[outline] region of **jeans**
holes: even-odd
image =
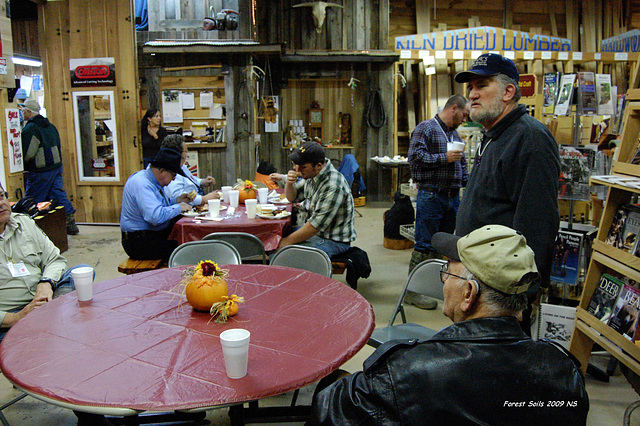
[[[63,187],[63,183],[62,174],[63,170],[62,166],[56,169],[39,172],[26,172],[25,177],[25,196],[33,199],[35,203],[53,200],[57,201],[59,205],[64,206],[66,214],[75,213],[75,209],[71,204]]]
[[[420,189],[418,192],[416,210],[415,237],[415,250],[424,253],[428,253],[434,250],[431,241],[432,236],[437,232],[442,232],[453,233],[455,229],[456,215],[460,202],[459,195],[450,198],[431,191]]]
[[[330,258],[335,255],[341,254],[347,251],[351,247],[351,243],[339,242],[328,239],[323,238],[317,235],[315,235],[307,240],[296,244],[300,245],[317,248],[325,252]],[[300,228],[299,226],[293,228],[294,231]]]
[[[60,280],[56,283],[56,287],[54,291],[53,297],[54,299],[75,290],[75,287],[71,271],[77,268],[82,267],[90,267],[90,265],[84,264],[78,264],[66,270],[63,274]],[[7,328],[2,328],[0,331],[0,342],[4,337],[9,329]],[[25,306],[17,308],[8,311],[13,313],[21,311]],[[93,277],[95,280],[95,270]]]

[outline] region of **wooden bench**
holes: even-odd
[[[332,261],[332,274],[334,274],[339,275],[344,273],[346,269],[347,265],[345,262],[342,262]]]
[[[164,268],[168,265],[160,259],[150,260],[136,260],[130,258],[118,265],[118,271],[127,275],[133,274],[146,271]]]

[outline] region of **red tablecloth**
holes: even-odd
[[[221,221],[198,220],[197,218],[183,217],[175,224],[169,238],[177,241],[181,244],[191,241],[198,241],[208,234],[215,232],[244,232],[252,234],[258,237],[264,243],[266,252],[277,250],[279,243],[283,236],[283,233],[288,232],[291,225],[291,216],[281,219],[264,219],[257,217],[254,219],[248,219],[245,212],[245,207],[242,203],[236,210],[236,214],[240,217],[226,218]],[[226,210],[221,212],[222,217],[228,212]],[[291,211],[291,203],[287,207],[288,211]],[[195,223],[199,221],[202,223]]]
[[[95,284],[94,299],[89,302],[78,302],[74,292],[56,299],[32,312],[12,327],[0,346],[0,368],[8,379],[30,393],[77,406],[117,407],[145,411],[160,411],[206,407],[258,399],[282,393],[312,383],[337,368],[364,346],[374,327],[374,315],[371,305],[359,294],[340,282],[301,270],[263,265],[229,265],[229,292],[244,296],[246,300],[237,315],[224,325],[209,321],[209,314],[194,312],[176,288],[184,267],[145,272]],[[220,332],[232,328],[245,328],[251,332],[248,373],[243,379],[229,379],[226,375],[219,338]]]

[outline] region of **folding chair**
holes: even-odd
[[[188,265],[194,265],[203,260],[211,260],[220,265],[231,264],[241,264],[241,256],[235,247],[226,241],[214,240],[188,242],[181,245],[176,248],[171,255],[169,261],[169,267]]]
[[[406,316],[404,310],[403,303],[406,292],[410,290],[442,301],[444,299],[443,290],[443,285],[440,279],[440,271],[442,267],[446,262],[439,259],[430,259],[422,262],[414,268],[409,276],[392,313],[388,325],[385,327],[375,329],[369,339],[368,344],[376,348],[388,341],[398,339],[410,339],[417,338],[421,340],[427,340],[433,337],[438,331],[413,323],[407,323]],[[402,319],[402,324],[393,325],[399,313]]]
[[[202,240],[220,240],[225,241],[231,244],[237,249],[240,254],[242,259],[242,263],[258,263],[267,264],[267,258],[264,245],[260,239],[254,235],[242,232],[215,232],[205,236]]]
[[[316,248],[299,245],[290,245],[281,249],[271,256],[269,264],[277,266],[285,266],[313,272],[328,277],[332,277],[332,264],[328,255],[323,251]]]

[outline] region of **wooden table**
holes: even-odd
[[[277,250],[280,241],[284,235],[289,232],[291,225],[291,216],[281,219],[264,219],[257,217],[254,219],[248,219],[246,215],[246,210],[244,204],[240,204],[235,213],[234,217],[230,218],[225,217],[228,210],[221,211],[221,216],[225,218],[221,221],[198,220],[198,218],[186,217],[182,217],[174,226],[169,238],[177,241],[181,244],[191,241],[198,241],[207,235],[214,232],[244,232],[252,234],[258,237],[263,243],[267,252],[273,251]],[[287,204],[287,210],[291,211],[291,204]],[[223,206],[228,206],[225,202]]]
[[[365,345],[374,327],[374,314],[371,306],[361,295],[340,282],[301,270],[263,265],[229,265],[228,290],[246,298],[238,314],[223,325],[210,320],[209,314],[196,312],[186,303],[178,286],[184,267],[156,270],[119,278],[95,284],[93,301],[78,303],[75,292],[62,296],[35,310],[12,327],[0,345],[0,369],[10,381],[31,395],[57,405],[91,413],[135,416],[140,412],[203,409],[257,400],[296,389],[314,382],[335,370]],[[230,379],[226,376],[219,336],[221,332],[231,328],[245,328],[251,332],[248,373],[243,379]]]

